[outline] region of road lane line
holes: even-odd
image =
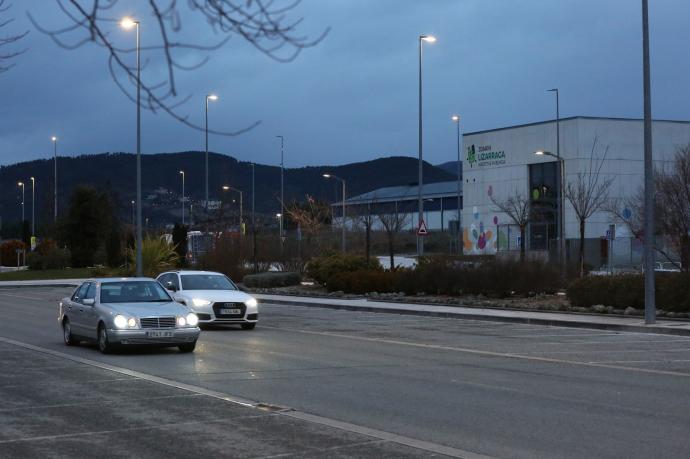
[[[489,351],[467,348],[419,343],[380,338],[373,338],[354,336],[328,332],[323,332],[295,329],[290,329],[263,325],[262,328],[267,328],[291,332],[340,338],[354,340],[415,347],[427,349],[444,350],[485,356],[553,363],[581,366],[586,366],[597,367],[642,373],[690,378],[690,373],[685,373],[672,371],[648,369],[615,365],[593,363],[589,362],[567,360],[518,354]]]
[[[259,402],[193,385],[180,382],[157,376],[80,357],[0,336],[0,342],[8,344],[110,371],[171,387],[188,391],[196,394],[203,395],[263,411],[270,411],[276,415],[285,416],[338,429],[404,445],[418,449],[461,459],[493,459],[492,457],[460,449],[403,436],[346,422],[319,416],[280,406],[277,411],[264,408],[270,406]],[[141,430],[141,428],[88,433],[35,437],[0,441],[0,444],[21,441],[48,440],[90,434],[99,434],[132,430]],[[147,427],[143,428],[162,428],[172,426],[197,423],[191,422]]]

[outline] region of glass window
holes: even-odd
[[[88,299],[95,299],[96,286],[94,283],[90,283],[88,288],[83,299],[83,300]]]
[[[88,288],[90,284],[91,283],[85,282],[76,290],[72,297],[72,300],[76,302],[76,301],[80,301],[80,299],[84,297]]]
[[[183,290],[237,290],[237,288],[226,276],[214,274],[194,274],[192,275],[181,275]]]
[[[101,284],[101,303],[126,303],[149,302],[168,302],[173,301],[166,291],[158,282],[152,281],[126,281],[124,282],[110,282]]]

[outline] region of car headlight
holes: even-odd
[[[193,327],[198,325],[199,320],[197,315],[193,313],[191,313],[187,315],[186,320],[188,325]]]
[[[135,319],[133,318],[129,318],[127,322],[127,325],[131,328],[135,328],[137,324]]]
[[[177,322],[178,326],[183,327],[187,324],[185,317],[178,317]]]
[[[246,306],[251,307],[256,307],[258,304],[257,300],[253,298],[249,298],[245,303]]]
[[[207,306],[211,304],[211,301],[205,300],[206,299],[193,298],[192,301],[193,306],[200,307]]]
[[[127,326],[127,322],[128,322],[125,316],[121,315],[116,315],[114,318],[114,325],[118,328],[126,328]]]

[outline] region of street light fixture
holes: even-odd
[[[32,183],[32,219],[31,232],[32,237],[35,236],[35,181],[36,181],[34,177],[30,177],[30,179]]]
[[[223,185],[222,188],[225,191],[234,191],[238,193],[239,193],[240,199],[240,210],[239,221],[240,235],[242,236],[244,232],[243,229],[243,192],[240,190],[231,186],[227,185]]]
[[[57,221],[57,144],[58,138],[52,135],[51,140],[54,146],[54,220]]]
[[[206,203],[205,207],[207,215],[208,214],[209,194],[209,171],[208,148],[208,111],[209,101],[217,101],[219,96],[212,94],[207,94],[205,97],[205,199]]]
[[[182,208],[182,226],[184,226],[185,222],[185,174],[184,170],[180,170],[179,173],[182,177],[182,196],[181,200]]]
[[[460,115],[452,115],[451,120],[456,124],[457,132],[457,211],[458,233],[458,238],[457,242],[458,246],[457,252],[461,255],[463,246],[462,242],[461,219],[461,197],[462,193],[461,162],[460,117]]]
[[[332,178],[337,180],[342,183],[342,240],[341,238],[342,252],[345,253],[346,251],[346,206],[345,202],[346,198],[346,181],[339,177],[328,173],[324,173],[323,176],[325,178]]]
[[[136,135],[136,182],[137,180],[136,201],[136,274],[139,278],[143,276],[143,270],[142,247],[143,243],[142,228],[142,200],[141,177],[141,80],[140,76],[141,70],[141,61],[140,57],[141,53],[140,42],[140,22],[128,17],[121,19],[120,25],[125,29],[136,28],[136,63],[137,67],[136,76],[136,85],[137,89],[136,102],[136,118],[137,122]]]
[[[437,38],[432,35],[420,35],[418,40],[419,44],[419,82],[418,95],[419,99],[418,114],[418,201],[418,206],[419,222],[418,228],[422,228],[423,218],[423,212],[424,206],[422,198],[423,176],[423,131],[422,108],[422,70],[423,48],[423,42],[435,43]],[[417,234],[417,253],[418,257],[424,254],[424,241],[422,237]]]
[[[24,182],[19,181],[18,184],[22,189],[22,199],[21,203],[22,211],[22,225],[25,219],[25,211],[24,213],[25,205],[25,201],[24,203],[25,197],[25,186]]]
[[[281,204],[281,211],[278,215],[280,220],[279,225],[279,229],[281,245],[281,251],[282,253],[284,239],[283,228],[284,199],[284,138],[282,135],[278,135],[275,137],[280,138],[281,142],[281,174],[280,178],[281,186],[280,198]]]

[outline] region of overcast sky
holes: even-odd
[[[269,165],[279,162],[278,133],[285,136],[286,166],[340,164],[394,155],[417,156],[417,35],[425,32],[439,37],[437,43],[425,47],[424,64],[425,159],[435,164],[455,159],[455,131],[449,116],[458,112],[462,117],[462,130],[468,132],[554,118],[554,96],[544,91],[555,86],[561,90],[561,116],[584,115],[622,117],[642,117],[641,38],[640,0],[305,0],[293,16],[305,18],[300,31],[315,37],[327,26],[332,29],[321,45],[303,52],[295,61],[285,64],[272,61],[236,37],[210,56],[210,61],[198,71],[178,73],[180,94],[194,97],[180,111],[202,124],[204,94],[214,92],[221,98],[210,107],[210,126],[233,131],[260,120],[262,125],[238,137],[211,136],[210,150]],[[61,154],[86,154],[135,150],[135,108],[111,81],[104,49],[88,44],[75,50],[63,50],[31,25],[25,12],[30,11],[48,27],[68,24],[53,0],[14,0],[10,14],[16,18],[12,31],[31,30],[22,45],[28,48],[11,71],[0,75],[0,165],[52,156],[51,134],[59,136]],[[653,104],[655,118],[690,120],[690,2],[686,0],[657,0],[650,2]],[[180,125],[166,114],[143,114],[143,153],[203,150],[203,133]],[[147,45],[147,11],[137,11],[149,2],[123,1],[114,15],[129,12],[142,16],[142,41]],[[206,26],[182,15],[182,35],[214,38]],[[114,29],[114,37],[125,47],[134,36]],[[154,55],[149,70],[157,71]]]

